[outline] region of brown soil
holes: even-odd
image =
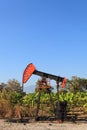
[[[70,122],[59,123],[58,121],[48,122],[21,122],[23,123],[19,122],[14,122],[8,121],[5,119],[0,119],[0,130],[83,130],[81,129],[86,130],[87,130],[87,122],[86,121],[82,122],[78,122],[74,123]]]

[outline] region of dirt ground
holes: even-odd
[[[7,121],[4,119],[0,119],[0,130],[87,130],[87,122],[75,122],[77,123],[67,122],[62,123],[54,122],[33,122],[29,123],[31,122],[23,123],[25,122],[19,123],[15,122],[17,123],[15,123]]]

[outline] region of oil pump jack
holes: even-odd
[[[57,89],[58,101],[59,104],[59,85],[60,81],[62,84],[62,88],[64,88],[66,84],[66,78],[64,77],[62,77],[51,74],[40,71],[38,71],[34,65],[35,64],[29,63],[31,64],[28,64],[23,73],[22,84],[22,90],[23,88],[24,83],[26,83],[31,76],[33,74],[39,76],[43,77],[42,78],[42,82],[41,80],[42,84],[40,87],[39,88],[40,91],[39,92],[37,106],[36,115],[35,119],[37,120],[38,116],[38,114],[40,106],[40,99],[42,90],[44,89],[48,92],[50,96],[50,100],[53,107],[54,108],[56,107],[54,106],[51,94],[51,88],[50,84],[49,87],[46,83],[46,80],[44,79],[48,78],[52,80],[55,80],[57,85]],[[57,119],[58,117],[59,105],[58,104],[57,113]],[[43,84],[44,82],[45,84],[44,86]],[[56,114],[55,115],[56,117]]]

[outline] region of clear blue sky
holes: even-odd
[[[37,69],[46,72],[62,76],[66,76],[67,78],[71,78],[71,76],[75,76],[87,78],[87,0],[0,0],[0,82],[6,82],[10,79],[16,78],[20,83],[21,81],[23,72],[28,63],[29,63],[33,62]],[[38,76],[33,76],[28,84],[34,82],[35,84],[36,80],[36,77]]]

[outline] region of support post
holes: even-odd
[[[22,89],[21,87],[22,91],[23,93],[24,85],[22,81],[22,83]]]
[[[39,91],[38,97],[37,108],[36,113],[35,117],[36,115],[35,119],[37,122],[38,118],[38,114],[40,106],[40,103],[41,91]]]
[[[59,82],[57,80],[57,95],[58,99],[56,105],[56,119],[59,120],[60,120],[60,107],[59,94]]]

